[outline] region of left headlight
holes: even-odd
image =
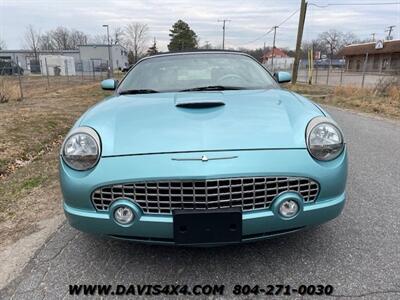
[[[308,149],[311,155],[318,160],[325,161],[333,160],[341,154],[344,148],[343,136],[341,131],[332,121],[327,118],[323,117],[318,117],[311,120],[307,126],[306,135],[306,140]]]
[[[61,154],[64,161],[67,165],[73,169],[80,171],[87,170],[94,167],[97,163],[100,157],[100,139],[96,131],[89,127],[80,127],[71,131],[65,140],[62,146],[61,150]]]

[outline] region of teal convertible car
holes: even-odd
[[[81,116],[65,138],[60,155],[60,176],[65,214],[71,225],[82,231],[125,240],[174,245],[220,245],[258,240],[292,232],[328,221],[338,216],[344,207],[347,170],[346,145],[341,131],[335,121],[319,106],[302,96],[281,88],[279,83],[291,81],[290,74],[281,72],[272,75],[254,59],[244,53],[223,51],[169,53],[146,57],[133,66],[120,83],[108,78],[101,83],[103,89],[115,90],[114,94],[91,108]]]

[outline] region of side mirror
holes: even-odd
[[[101,82],[101,88],[104,90],[115,90],[117,88],[118,82],[117,80],[111,79],[106,79]]]
[[[287,72],[277,72],[273,74],[275,75],[274,76],[278,83],[283,83],[290,82],[292,78],[291,74]]]

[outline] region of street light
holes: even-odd
[[[102,25],[102,27],[106,27],[107,29],[107,37],[108,53],[109,58],[108,69],[108,78],[111,78],[111,73],[113,69],[112,62],[110,42],[109,31],[109,25]]]

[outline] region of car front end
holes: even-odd
[[[289,233],[326,222],[337,217],[343,209],[346,197],[345,190],[347,174],[347,154],[342,132],[334,121],[321,109],[307,99],[275,87],[270,89],[256,89],[203,92],[191,91],[151,94],[117,95],[90,110],[77,122],[64,141],[60,157],[60,179],[64,201],[64,210],[70,225],[82,231],[119,239],[160,244],[201,246],[231,244],[258,240]]]

